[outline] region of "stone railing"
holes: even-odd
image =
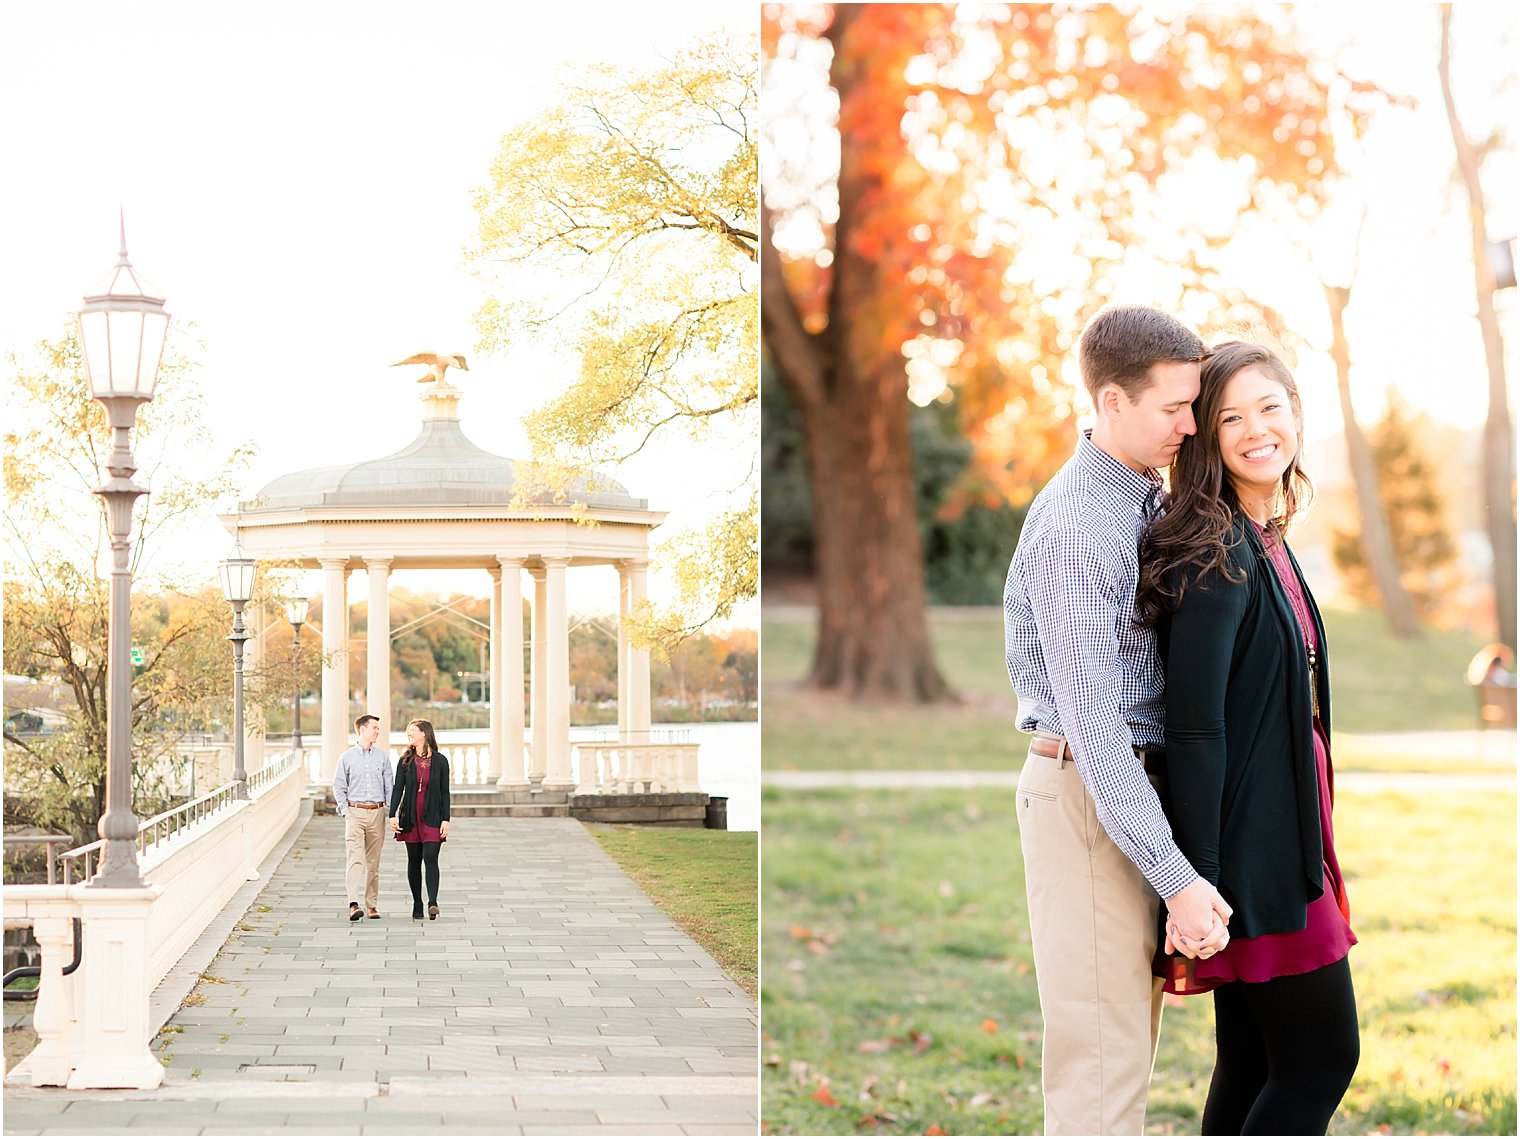
[[[163,1081],[163,1067],[149,1051],[148,1003],[151,992],[245,882],[257,877],[257,868],[296,819],[307,778],[295,757],[286,753],[249,778],[250,799],[233,800],[220,789],[203,799],[216,801],[218,809],[209,812],[200,801],[146,822],[139,836],[142,888],[96,888],[83,884],[9,887],[3,899],[6,926],[30,925],[42,951],[41,977],[33,1021],[39,1044],[6,1078],[7,1083],[84,1088],[155,1088]],[[66,977],[63,971],[74,958],[73,919],[83,922],[78,970]],[[81,848],[69,853],[81,866],[89,855]]]
[[[699,792],[697,761],[699,744],[683,742],[659,743],[577,742],[573,744],[579,781],[576,794],[621,794]]]

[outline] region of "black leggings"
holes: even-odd
[[[1349,962],[1344,959],[1305,974],[1279,977],[1260,983],[1231,982],[1215,990],[1217,1060],[1202,1120],[1204,1135],[1323,1135],[1353,1076],[1359,1057],[1359,1031]]]
[[[423,871],[426,867],[426,880],[429,903],[436,905],[440,878],[438,858],[441,842],[406,842],[408,860],[407,876],[415,906],[420,909],[422,905]]]

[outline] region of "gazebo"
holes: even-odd
[[[461,393],[440,378],[422,390],[422,430],[410,445],[387,457],[283,475],[221,519],[251,555],[321,570],[324,603],[320,782],[330,783],[339,756],[348,745],[349,634],[347,582],[350,570],[365,569],[368,583],[367,710],[380,717],[386,741],[392,728],[390,701],[391,645],[388,587],[391,572],[406,569],[467,569],[487,572],[491,580],[489,747],[479,773],[512,800],[526,793],[606,790],[605,780],[572,771],[566,570],[575,566],[606,566],[615,569],[619,616],[626,617],[646,595],[649,534],[666,517],[605,476],[582,477],[567,490],[530,490],[530,465],[482,450],[462,432],[459,414]],[[650,742],[649,654],[629,643],[624,621],[618,621],[618,743],[626,754]],[[524,570],[531,579],[531,675],[524,677],[521,614]],[[524,692],[531,692],[532,744],[525,747]]]

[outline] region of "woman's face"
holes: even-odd
[[[1228,476],[1238,493],[1256,497],[1274,493],[1299,450],[1299,424],[1285,386],[1253,365],[1241,369],[1226,383],[1215,418],[1221,457]]]
[[[423,747],[425,743],[425,735],[417,724],[409,724],[406,730],[406,734],[408,741],[414,749],[420,751]]]

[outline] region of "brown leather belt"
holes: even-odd
[[[1063,761],[1074,758],[1069,742],[1063,737],[1048,735],[1036,735],[1031,738],[1029,749],[1032,754]],[[1142,761],[1145,772],[1149,775],[1164,775],[1164,751],[1133,748],[1135,756]]]
[[[385,805],[381,803],[355,802],[349,802],[347,806],[369,809],[379,809]]]

